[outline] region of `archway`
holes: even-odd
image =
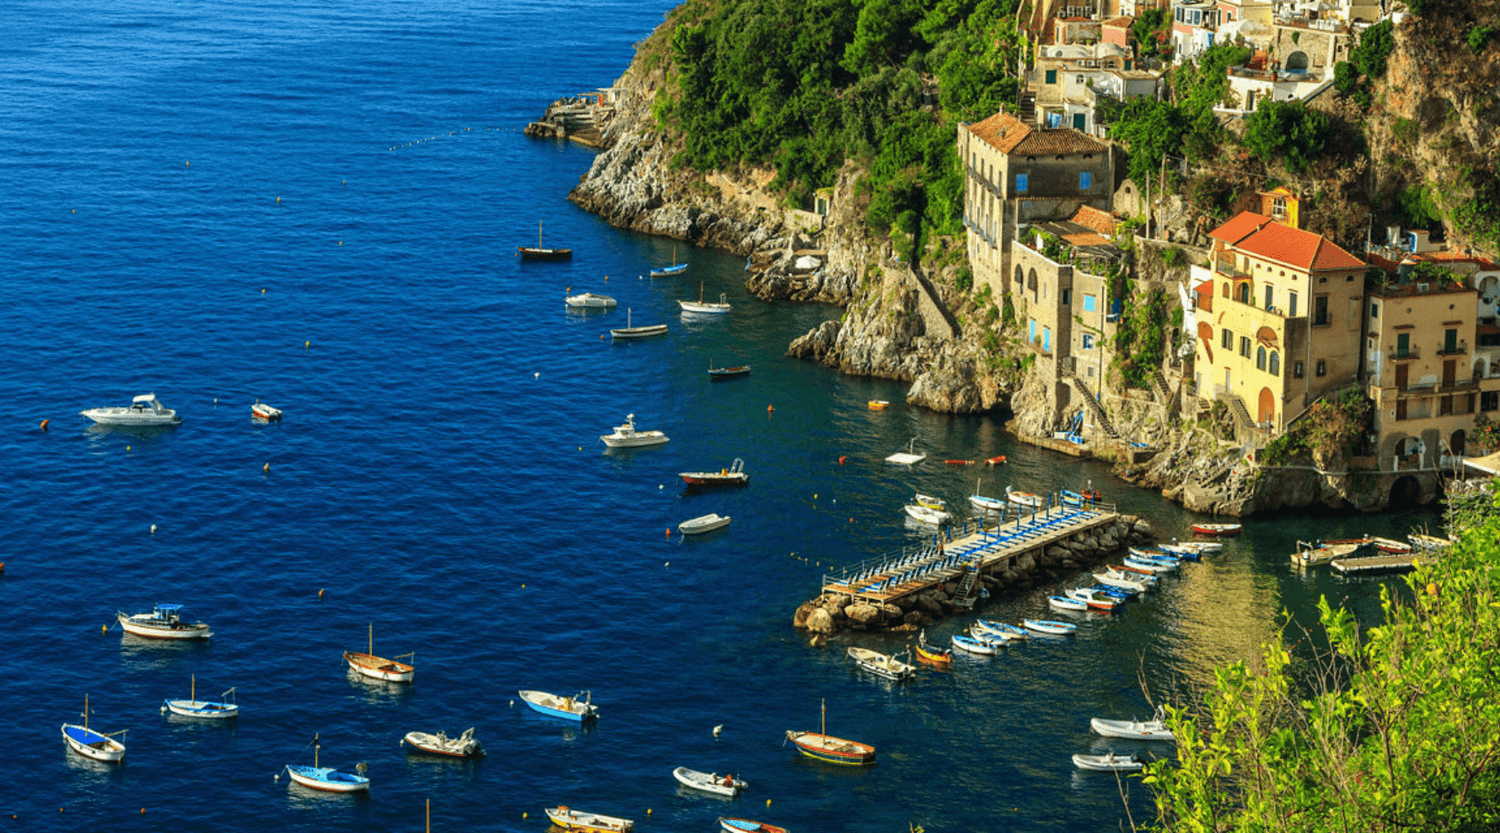
[[[1285,65],[1285,70],[1289,72],[1306,72],[1309,64],[1307,53],[1300,51],[1293,51],[1287,58]]]
[[[1450,454],[1454,456],[1463,456],[1465,451],[1466,433],[1465,429],[1458,429],[1451,435],[1449,440]]]
[[[1267,423],[1273,421],[1275,414],[1275,398],[1273,392],[1267,387],[1263,387],[1259,395],[1258,408],[1258,416],[1257,421],[1260,423]]]
[[[1421,488],[1417,478],[1411,475],[1402,475],[1396,479],[1392,486],[1388,502],[1388,509],[1398,509],[1419,506],[1421,499]]]
[[[1018,264],[1015,268],[1014,281],[1018,284],[1022,284],[1024,281],[1024,273],[1021,266]]]

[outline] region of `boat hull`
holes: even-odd
[[[724,778],[712,773],[704,773],[692,770],[685,767],[677,767],[673,772],[674,778],[680,783],[686,787],[708,793],[730,797],[735,797],[747,784],[740,780],[729,777],[730,784],[724,783]]]
[[[745,819],[721,817],[719,822],[721,830],[727,833],[788,833],[785,828]]]
[[[738,367],[711,368],[707,371],[712,381],[723,381],[748,376],[751,370],[749,366],[736,366]]]
[[[483,754],[482,745],[471,737],[450,738],[414,731],[406,734],[403,738],[403,743],[416,751],[432,755],[456,758],[476,757]]]
[[[84,416],[101,425],[136,427],[169,426],[181,424],[182,419],[173,412],[169,415],[132,412],[129,408],[110,407],[90,409],[80,412]]]
[[[112,763],[120,762],[123,758],[126,750],[124,744],[94,730],[71,724],[63,724],[61,728],[62,734],[69,748],[80,755],[95,760]]]
[[[694,535],[706,533],[727,526],[731,521],[731,516],[719,516],[715,514],[710,514],[682,522],[678,527],[680,532],[685,535]]]
[[[639,432],[632,436],[602,435],[600,439],[608,448],[623,448],[644,447],[664,444],[670,440],[662,431],[649,431],[647,432]]]
[[[739,486],[748,485],[749,475],[742,472],[725,474],[708,472],[683,472],[678,475],[687,485],[696,486]]]
[[[1045,508],[1047,502],[1041,496],[1025,492],[1017,492],[1013,491],[1007,493],[1007,498],[1009,502],[1028,508]]]
[[[1131,771],[1143,769],[1144,764],[1132,757],[1119,757],[1111,755],[1094,756],[1076,754],[1071,757],[1077,768],[1098,771]]]
[[[131,615],[117,612],[117,619],[122,630],[133,635],[153,639],[176,640],[207,639],[213,636],[211,628],[205,623],[166,622],[155,618],[150,614],[139,614]]]
[[[525,703],[536,712],[552,717],[578,722],[597,718],[598,707],[588,703],[580,702],[575,698],[560,697],[546,692],[522,690],[518,693]]]
[[[874,746],[816,733],[788,731],[787,737],[801,754],[813,759],[838,765],[863,766],[875,763],[876,755]]]
[[[412,682],[414,675],[414,666],[365,653],[351,652],[344,652],[343,657],[351,669],[364,676],[374,679],[393,682]]]
[[[549,248],[527,247],[517,247],[520,258],[525,261],[538,260],[564,260],[573,258],[573,250],[569,248]]]
[[[227,719],[239,717],[239,708],[236,704],[208,701],[184,700],[164,700],[164,706],[170,713],[181,716],[198,719]]]
[[[634,829],[633,822],[626,819],[581,812],[572,810],[565,806],[554,808],[548,808],[545,812],[553,824],[565,830],[583,833],[626,833]]]
[[[614,308],[618,302],[612,297],[588,293],[583,294],[565,297],[565,303],[568,307],[578,309],[603,309]]]
[[[1070,635],[1076,633],[1077,626],[1070,623],[1047,620],[1024,619],[1023,624],[1026,630],[1036,633],[1051,635]]]
[[[1175,736],[1158,721],[1141,722],[1108,720],[1092,717],[1090,727],[1100,736],[1140,740],[1173,741]]]
[[[339,772],[330,768],[288,765],[286,771],[291,781],[307,788],[328,792],[343,793],[361,792],[369,789],[369,779],[361,776]]]

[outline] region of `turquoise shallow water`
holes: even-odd
[[[962,501],[979,471],[928,465],[906,471],[879,462],[914,437],[937,458],[1011,455],[1006,469],[983,473],[986,492],[1094,484],[1168,531],[1185,528],[1179,509],[1108,479],[1105,468],[1014,445],[994,418],[864,409],[868,398],[903,399],[902,385],[844,377],[782,356],[788,341],[839,310],[757,302],[744,292],[740,259],[695,249],[690,278],[656,282],[639,277],[672,257],[673,243],[614,231],[563,200],[592,154],[518,133],[551,99],[611,83],[667,3],[450,3],[19,3],[11,10],[0,78],[0,211],[3,222],[0,389],[13,407],[0,441],[7,529],[0,643],[11,669],[0,681],[0,729],[17,741],[0,766],[0,812],[35,830],[412,830],[431,799],[435,829],[543,830],[542,807],[560,803],[636,819],[641,830],[711,830],[718,814],[749,816],[802,831],[1115,829],[1124,813],[1113,779],[1073,771],[1071,753],[1107,747],[1087,732],[1088,717],[1146,715],[1138,674],[1165,696],[1186,697],[1220,662],[1249,655],[1286,608],[1303,620],[1317,593],[1333,593],[1371,617],[1376,584],[1293,576],[1284,558],[1298,538],[1398,531],[1424,515],[1363,518],[1286,517],[1256,523],[1227,551],[1114,620],[1086,619],[1076,640],[1034,644],[894,689],[858,675],[835,647],[811,649],[788,622],[826,568],[918,542],[899,510],[914,489]],[[144,610],[159,601],[183,602],[218,631],[209,645],[158,645],[100,631],[117,609]],[[877,744],[881,763],[868,771],[829,770],[781,747],[784,730],[815,728],[820,699],[829,703],[829,731]],[[369,797],[318,796],[271,780],[284,763],[303,762],[316,732],[328,765],[369,764]],[[91,428],[76,412],[149,391],[185,415],[180,428],[151,432]],[[97,727],[129,730],[124,766],[96,766],[66,752],[56,727],[76,718],[87,692]],[[339,652],[361,646],[373,621],[378,652],[416,651],[417,682],[407,687],[372,685],[346,675]],[[201,695],[236,686],[244,714],[233,726],[203,726],[160,716],[161,699],[184,696],[195,673]],[[516,708],[516,689],[592,690],[604,718],[582,730]],[[667,322],[667,338],[615,346],[602,337],[625,313],[565,313],[567,288],[609,292],[641,323]],[[492,753],[481,763],[407,758],[396,742],[409,729],[455,733],[471,725]],[[741,773],[753,786],[737,803],[682,792],[669,774],[676,765]],[[675,472],[724,465],[744,457],[753,483],[738,492],[684,493]],[[673,437],[664,448],[606,453],[597,440],[627,413]],[[551,241],[578,250],[571,263],[520,265],[512,255],[541,220]],[[722,321],[681,318],[675,299],[696,297],[699,282],[735,305]],[[687,542],[665,530],[710,510],[735,518],[729,529]],[[996,602],[985,615],[1009,619],[1039,613],[1049,588]],[[253,424],[247,407],[259,397],[286,410],[282,424]],[[708,364],[751,363],[749,379],[710,384]],[[866,636],[856,643],[898,649],[899,638]],[[958,619],[930,629],[938,640],[966,624]],[[1147,813],[1144,791],[1132,785],[1129,806]]]

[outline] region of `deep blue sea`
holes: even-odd
[[[904,407],[904,385],[841,376],[782,356],[789,340],[840,310],[761,302],[746,295],[739,258],[687,249],[690,277],[653,281],[640,276],[673,258],[673,242],[616,231],[565,201],[593,152],[519,133],[553,99],[611,84],[671,4],[664,0],[283,2],[20,0],[8,4],[0,64],[0,393],[9,409],[0,438],[5,548],[0,553],[0,735],[0,827],[40,831],[419,831],[430,799],[434,830],[544,831],[543,807],[559,804],[635,819],[638,831],[711,831],[724,814],[810,831],[1057,831],[1118,829],[1126,815],[1114,777],[1073,769],[1075,751],[1167,751],[1092,737],[1088,718],[1147,716],[1139,677],[1161,698],[1181,700],[1210,681],[1215,664],[1251,656],[1287,610],[1302,624],[1323,592],[1373,618],[1379,584],[1294,575],[1286,560],[1298,538],[1401,531],[1429,514],[1255,520],[1242,540],[1115,619],[1085,618],[1075,640],[1029,644],[894,688],[850,669],[847,644],[901,649],[900,637],[866,636],[814,649],[789,623],[825,570],[919,541],[899,510],[914,489],[962,502],[982,475],[984,492],[1093,484],[1174,535],[1189,521],[1177,507],[1110,479],[1104,467],[1013,444],[997,416],[951,417]],[[159,602],[180,602],[217,631],[208,645],[161,645],[102,630],[118,609],[139,613]],[[781,744],[785,729],[815,729],[825,700],[829,732],[877,745],[879,765],[856,772],[809,763]],[[369,764],[369,796],[320,795],[272,779],[286,763],[309,763],[316,732],[324,765]],[[77,415],[148,391],[185,416],[181,427],[156,431],[102,430]],[[77,719],[88,694],[95,728],[128,731],[124,765],[93,764],[66,750],[57,727]],[[459,732],[472,725],[491,753],[479,763],[409,757],[397,743],[408,730]],[[603,718],[587,729],[533,715],[515,701],[522,688],[592,692]],[[363,647],[372,623],[377,654],[416,653],[411,686],[372,684],[348,675],[340,652]],[[228,726],[162,717],[162,699],[186,696],[194,674],[200,698],[236,686],[243,716]],[[740,774],[753,786],[734,802],[681,791],[670,776],[677,765]],[[744,491],[684,494],[676,472],[725,466],[738,456],[753,478]],[[629,414],[672,439],[658,449],[608,453],[597,439]],[[538,224],[577,255],[570,263],[519,264],[514,247],[534,242]],[[674,300],[699,294],[728,293],[733,313],[707,322],[680,316]],[[984,615],[1011,620],[1040,613],[1050,588],[993,602]],[[569,288],[617,296],[619,310],[576,315],[561,304]],[[729,528],[687,541],[668,529],[707,511],[733,516]],[[667,322],[667,338],[610,344],[629,307],[635,324]],[[880,462],[914,438],[934,459],[910,471]],[[1011,455],[1004,469],[947,468],[933,460]],[[711,385],[708,364],[752,364],[750,378]],[[250,420],[257,398],[284,409],[279,425]],[[1146,791],[1127,781],[1134,818],[1150,817]],[[968,623],[956,618],[929,629],[940,641]],[[886,413],[866,410],[871,397],[898,402]]]

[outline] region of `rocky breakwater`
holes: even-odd
[[[1131,515],[1121,515],[1110,525],[1059,540],[1042,549],[1022,553],[1013,558],[981,566],[981,580],[993,596],[1003,592],[1017,592],[1076,578],[1078,574],[1122,552],[1127,546],[1153,542],[1157,536],[1148,521]],[[958,589],[958,578],[883,604],[860,599],[845,593],[827,592],[798,606],[793,616],[792,626],[811,633],[815,643],[841,631],[914,631],[961,609],[952,600]]]

